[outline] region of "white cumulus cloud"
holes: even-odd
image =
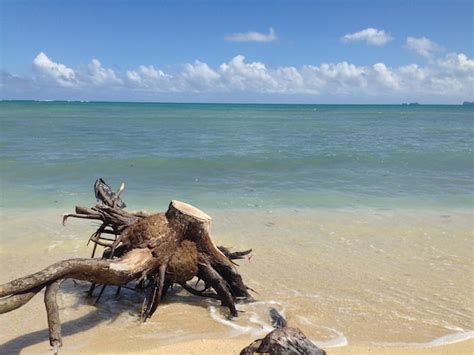
[[[304,90],[308,93],[313,93],[335,95],[355,95],[362,92],[367,89],[367,85],[369,69],[365,67],[355,65],[344,61],[337,63],[323,63],[318,66],[310,65],[305,66],[300,70],[304,78],[304,86],[299,88],[299,90]]]
[[[244,55],[238,55],[227,63],[220,64],[219,71],[221,73],[223,82],[226,87],[231,90],[239,90],[243,91],[248,90],[264,92],[272,91],[276,84],[274,79],[263,62],[256,62],[246,63]]]
[[[383,30],[381,30],[374,28],[367,28],[360,31],[354,33],[350,33],[345,35],[340,40],[345,43],[349,43],[361,41],[365,41],[369,45],[379,46],[383,46],[393,39],[391,35],[387,33]]]
[[[123,80],[110,68],[104,68],[98,59],[94,59],[86,66],[75,69],[70,68],[63,64],[52,61],[45,53],[41,52],[34,59],[32,65],[34,70],[38,75],[36,79],[42,82],[51,85],[57,85],[62,87],[75,88],[81,88],[93,86],[99,87],[101,86],[105,87],[120,86]]]
[[[398,74],[386,67],[385,63],[377,63],[373,65],[373,69],[375,76],[376,80],[380,82],[384,87],[395,90],[400,90],[400,79]]]
[[[445,58],[438,59],[438,65],[446,70],[451,73],[455,72],[460,73],[465,73],[468,75],[472,75],[474,71],[474,60],[469,58],[463,53],[448,53]]]
[[[173,76],[166,74],[161,70],[157,69],[152,65],[147,66],[145,65],[140,65],[136,70],[130,70],[126,71],[124,80],[124,86],[129,87],[133,89],[138,89],[151,90],[159,92],[162,92],[170,89],[170,82]]]
[[[416,38],[408,36],[406,40],[406,47],[414,51],[418,54],[424,57],[429,58],[433,56],[433,54],[442,50],[442,47],[436,43],[425,37]]]
[[[122,80],[118,78],[114,70],[108,68],[104,68],[101,63],[98,59],[93,59],[87,66],[87,71],[82,75],[84,82],[89,82],[97,86],[104,86],[109,85],[107,86],[113,85],[120,84]]]
[[[52,61],[45,53],[41,52],[34,58],[32,65],[34,70],[43,78],[49,79],[61,86],[66,87],[71,87],[76,85],[77,83],[76,75],[74,70],[62,64]]]
[[[240,33],[236,33],[225,36],[226,41],[241,42],[272,42],[277,40],[276,34],[273,28],[270,28],[268,34],[257,32],[252,31]]]

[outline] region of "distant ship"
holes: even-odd
[[[417,102],[412,102],[414,103],[403,103],[400,105],[405,106],[417,106],[421,104]]]
[[[467,106],[474,106],[474,101],[464,101],[462,105]]]

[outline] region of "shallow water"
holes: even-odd
[[[74,204],[89,204],[91,187],[95,178],[102,177],[116,187],[123,181],[127,183],[127,201],[140,207],[161,208],[171,199],[182,199],[205,208],[280,207],[427,207],[437,206],[472,207],[474,186],[473,120],[474,108],[467,106],[326,105],[252,105],[26,102],[0,102],[0,148],[1,206],[16,207],[68,207]]]

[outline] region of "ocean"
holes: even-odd
[[[474,108],[466,106],[331,105],[270,105],[36,102],[0,102],[0,155],[2,207],[34,207],[69,206],[75,203],[91,203],[91,188],[96,178],[102,177],[115,187],[125,181],[127,199],[135,206],[162,207],[172,198],[184,199],[200,206],[225,208],[321,207],[369,206],[374,207],[452,206],[471,207],[474,201],[474,157],[473,148],[474,126]]]
[[[84,243],[98,225],[87,221],[71,221],[63,228],[60,214],[73,211],[75,205],[94,206],[93,182],[100,177],[116,188],[125,181],[124,200],[130,210],[164,211],[172,198],[196,205],[213,217],[212,233],[216,243],[242,250],[253,247],[253,258],[242,261],[239,269],[248,285],[256,291],[257,302],[239,306],[239,319],[228,321],[226,311],[213,301],[196,298],[178,288],[170,294],[146,326],[136,322],[142,296],[126,291],[117,300],[113,289],[106,291],[98,306],[83,295],[89,285],[66,282],[59,299],[66,351],[131,351],[194,339],[243,337],[249,342],[271,330],[268,308],[275,307],[320,346],[369,345],[428,347],[474,337],[474,240],[474,153],[474,108],[467,106],[187,104],[4,101],[0,103],[0,263],[2,271],[0,283],[31,273],[65,257],[89,257],[91,250]],[[48,351],[45,315],[40,296],[24,307],[3,317],[0,330],[0,353]]]

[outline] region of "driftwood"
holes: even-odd
[[[246,347],[240,352],[240,355],[266,354],[277,355],[298,355],[302,354],[313,355],[326,355],[325,351],[319,348],[314,344],[297,328],[288,327],[286,321],[275,309],[271,309],[270,314],[273,321],[273,325],[276,329],[272,331],[263,338],[256,340]]]
[[[145,294],[141,315],[143,322],[151,317],[170,287],[176,283],[195,295],[219,299],[229,310],[232,317],[237,317],[236,301],[240,300],[253,301],[232,259],[242,258],[252,250],[231,253],[227,248],[216,246],[211,238],[210,231],[211,217],[191,205],[173,200],[165,213],[148,214],[143,212],[131,213],[124,210],[125,205],[120,198],[124,188],[123,184],[115,194],[103,180],[99,179],[95,185],[95,193],[99,203],[93,208],[76,207],[75,214],[67,214],[63,216],[63,224],[70,217],[102,221],[101,226],[89,239],[94,245],[91,259],[72,259],[60,261],[36,273],[15,280],[0,286],[0,313],[6,313],[24,305],[39,291],[46,287],[45,297],[51,345],[56,353],[62,344],[60,320],[56,298],[61,282],[65,279],[85,280],[92,283],[90,295],[97,285],[102,285],[97,301],[107,284],[118,286],[117,293],[130,282],[135,282],[135,288],[143,289]],[[186,283],[194,277],[201,279],[205,285],[204,290],[199,290]],[[94,258],[98,244],[105,248],[102,258]]]

